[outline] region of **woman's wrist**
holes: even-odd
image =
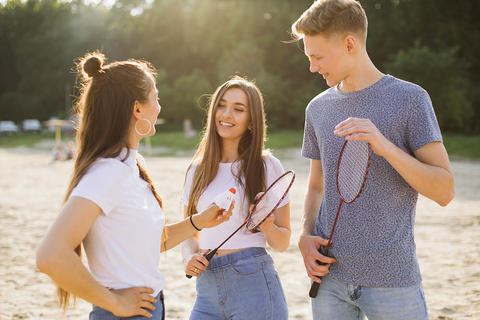
[[[197,216],[200,214],[195,214],[190,216],[190,222],[193,227],[198,231],[201,231],[204,227],[204,223],[202,219],[198,219],[201,217]]]
[[[114,291],[113,293],[113,289],[105,288],[108,290],[107,301],[106,300],[107,306],[103,307],[103,308],[112,312],[113,313],[118,310],[120,306],[120,302],[117,295]]]

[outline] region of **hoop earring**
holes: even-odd
[[[137,121],[135,124],[135,130],[139,135],[144,136],[148,134],[151,130],[152,126],[150,121],[149,120],[145,118],[140,118],[142,119],[138,120]],[[144,120],[148,122],[149,126],[149,130],[145,133],[143,134],[138,131],[137,126],[138,122],[142,120]]]

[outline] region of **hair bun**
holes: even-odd
[[[104,55],[100,53],[96,52],[97,53],[92,53],[85,56],[83,60],[83,70],[90,78],[97,74],[100,70],[101,70],[104,58]]]

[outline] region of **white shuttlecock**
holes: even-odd
[[[227,210],[229,209],[234,199],[234,195],[236,192],[235,188],[230,188],[230,189],[214,198],[213,202],[222,209]]]

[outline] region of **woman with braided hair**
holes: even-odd
[[[82,120],[77,135],[78,147],[74,170],[67,191],[64,205],[41,242],[37,251],[36,262],[39,270],[49,275],[56,284],[61,308],[66,309],[71,295],[82,298],[94,305],[89,319],[119,319],[124,317],[164,319],[163,291],[165,279],[158,269],[160,252],[170,249],[196,233],[199,229],[213,227],[229,219],[232,208],[227,212],[213,204],[193,216],[176,223],[166,225],[162,207],[162,201],[146,171],[144,159],[136,152],[141,138],[155,134],[154,125],[161,108],[158,102],[153,68],[148,62],[131,60],[111,63],[102,67],[104,56],[98,52],[88,54],[77,63],[84,79],[77,105]],[[83,265],[80,257],[82,243],[88,260],[89,270]]]

